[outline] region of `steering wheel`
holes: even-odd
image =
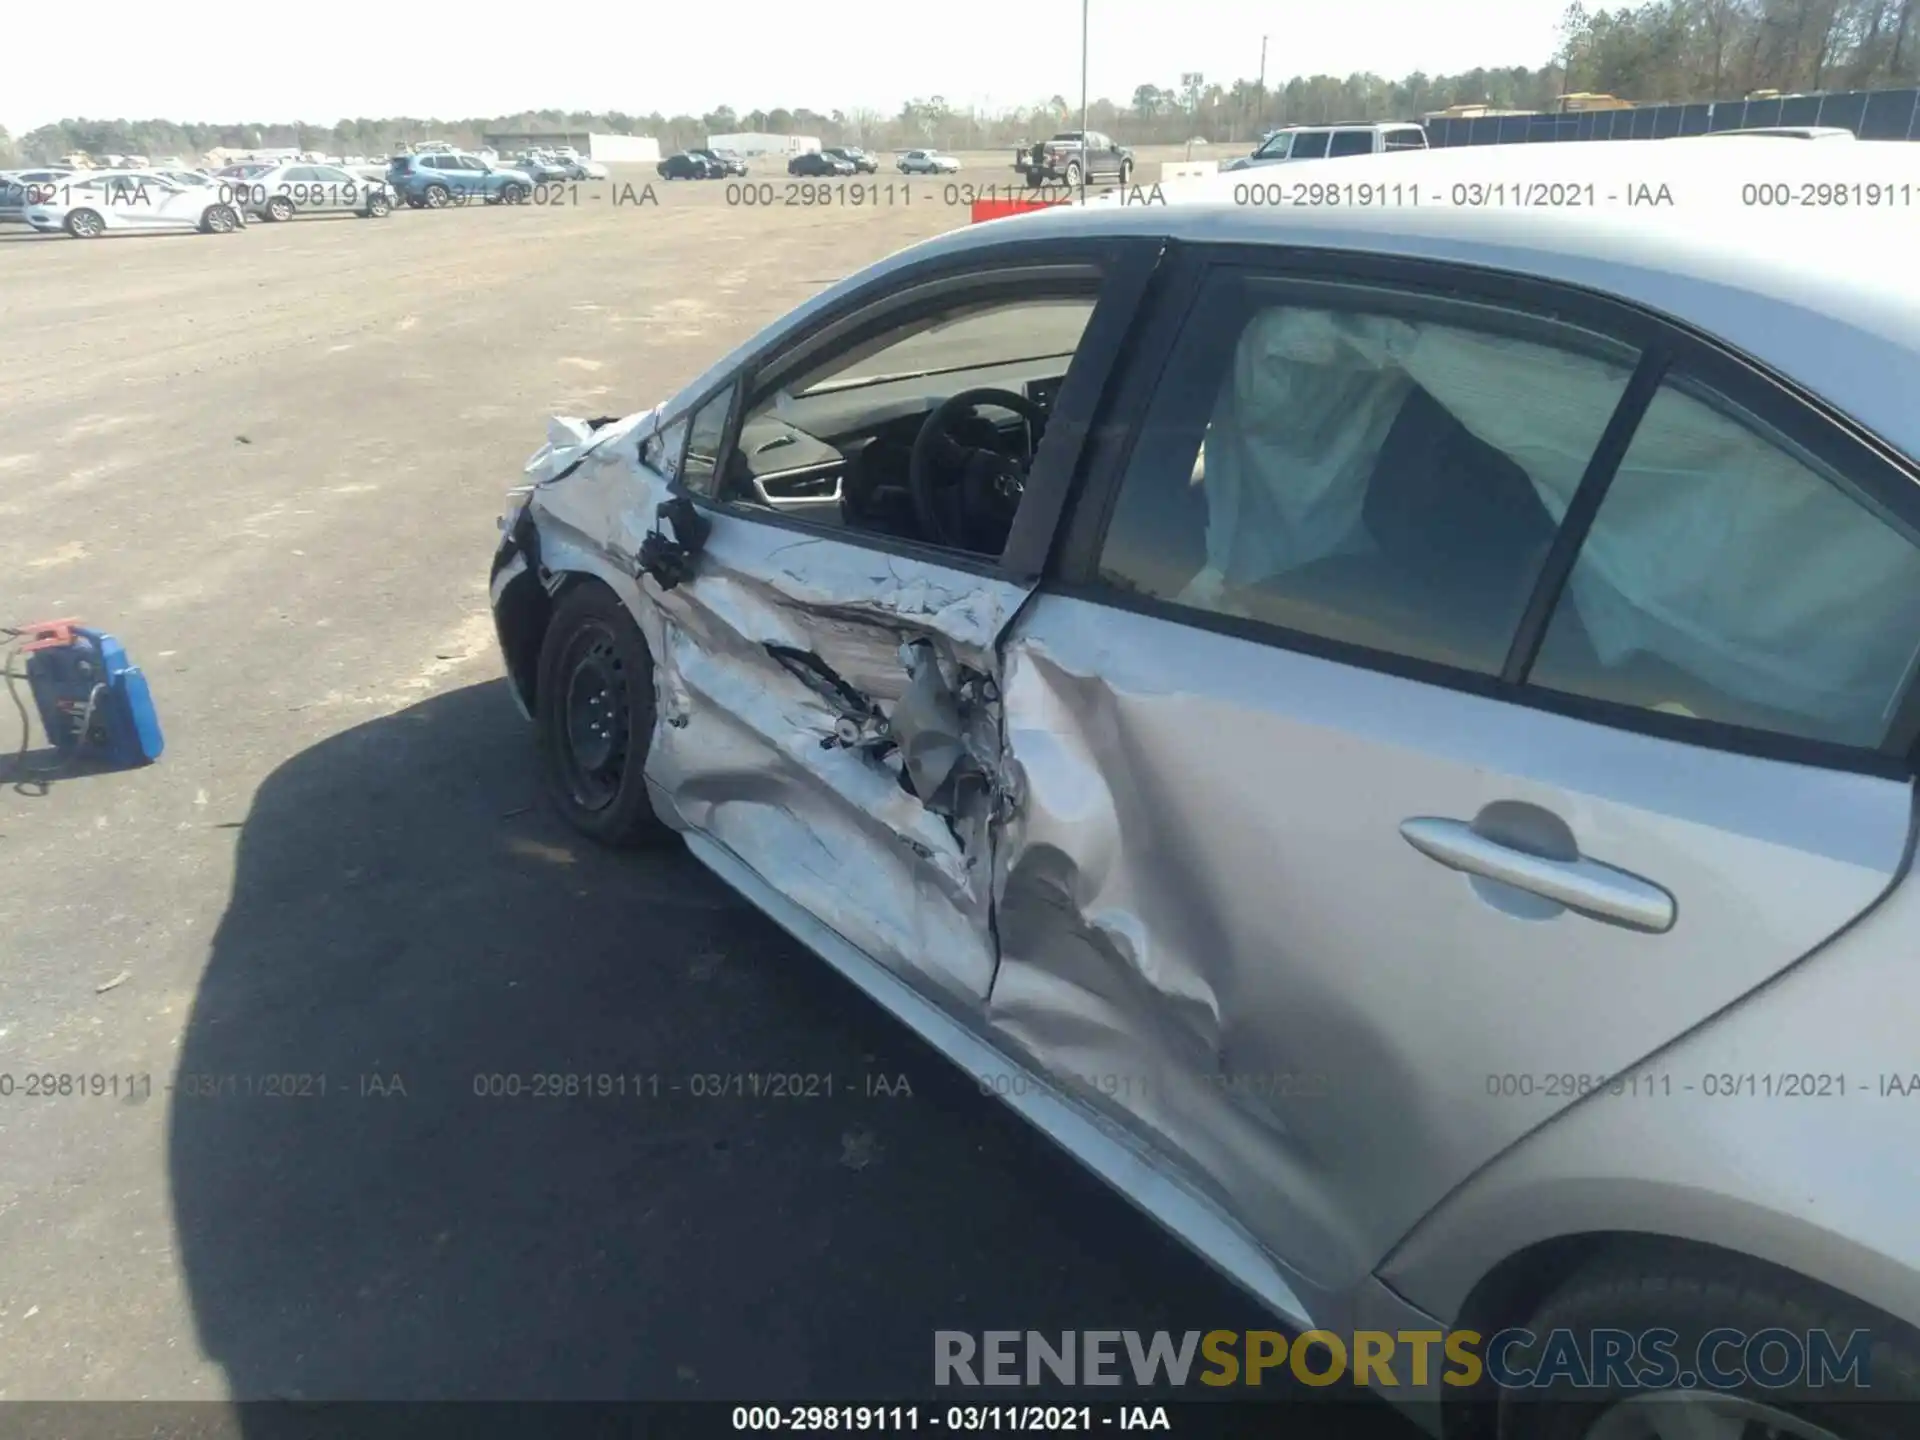
[[[980,406],[991,405],[1010,410],[1028,422],[1036,443],[1047,416],[1040,406],[1023,395],[1008,390],[989,387],[961,391],[946,399],[929,414],[915,438],[909,461],[908,482],[915,515],[926,540],[953,548],[966,548],[966,521],[973,517],[998,520],[1009,526],[1022,494],[1031,457],[1021,462],[990,448],[962,444],[951,435],[958,423]]]

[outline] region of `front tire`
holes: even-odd
[[[535,702],[537,739],[549,798],[571,827],[602,844],[626,847],[660,842],[673,833],[654,812],[643,773],[656,719],[653,662],[643,634],[619,597],[603,583],[591,580],[576,584],[559,602],[543,640],[538,665]]]
[[[1838,1292],[1734,1257],[1679,1254],[1669,1261],[1621,1256],[1603,1260],[1574,1276],[1525,1326],[1534,1338],[1505,1352],[1509,1366],[1539,1367],[1544,1345],[1557,1332],[1569,1332],[1581,1347],[1601,1330],[1638,1338],[1663,1329],[1677,1334],[1667,1367],[1676,1373],[1639,1386],[1623,1386],[1614,1375],[1594,1375],[1590,1388],[1551,1380],[1546,1387],[1502,1392],[1497,1431],[1499,1440],[1662,1440],[1671,1435],[1767,1435],[1782,1440],[1897,1440],[1912,1433],[1909,1418],[1920,1399],[1920,1339]],[[1855,1391],[1830,1377],[1824,1391],[1806,1377],[1772,1388],[1747,1375],[1742,1383],[1723,1390],[1695,1371],[1696,1360],[1749,1370],[1740,1345],[1708,1346],[1704,1338],[1717,1331],[1755,1336],[1770,1329],[1789,1333],[1803,1350],[1810,1334],[1824,1332],[1836,1351],[1845,1351],[1850,1335],[1864,1331],[1866,1357],[1858,1381],[1872,1386]]]
[[[1131,183],[1133,168],[1131,161],[1123,161],[1119,171],[1119,185],[1123,188],[1128,187]]]
[[[208,208],[202,215],[199,226],[202,233],[213,234],[226,234],[235,232],[239,227],[239,220],[235,210],[224,204],[216,204]]]
[[[276,222],[286,222],[293,218],[295,208],[291,200],[283,196],[276,196],[267,201],[264,212],[267,219]]]
[[[365,213],[367,217],[376,219],[385,218],[391,214],[392,206],[390,199],[386,195],[377,193],[369,198]]]
[[[529,189],[517,183],[509,183],[502,187],[499,198],[502,203],[510,205],[524,204],[530,195]]]
[[[72,212],[66,217],[65,228],[70,236],[77,239],[88,239],[97,238],[105,231],[104,220],[98,213],[89,209],[80,209]]]
[[[426,208],[433,209],[445,208],[450,204],[452,197],[448,188],[441,184],[432,184],[425,189],[423,200]]]

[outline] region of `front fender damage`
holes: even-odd
[[[660,417],[656,413],[595,431],[578,421],[555,420],[547,448],[528,465],[534,485],[526,511],[537,531],[548,593],[584,573],[611,585],[637,617],[655,661],[656,721],[646,766],[656,808],[671,826],[702,831],[873,957],[926,986],[980,1004],[993,975],[990,828],[1015,792],[1000,737],[996,642],[1025,598],[1024,588],[943,565],[808,536],[740,514],[700,508],[641,458]]]

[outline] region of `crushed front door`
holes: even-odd
[[[703,530],[697,554],[671,589],[647,584],[662,623],[654,645],[660,713],[646,770],[659,808],[732,852],[766,882],[876,960],[946,1005],[977,1010],[991,986],[997,956],[992,921],[990,826],[1012,801],[1001,764],[996,641],[1033,588],[964,568],[795,531],[725,510],[694,512],[682,499],[680,514]]]

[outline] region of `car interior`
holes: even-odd
[[[1095,287],[1039,295],[963,302],[932,316],[920,316],[836,355],[751,405],[719,475],[719,498],[823,524],[992,557],[1003,550],[1056,396],[1093,310]]]

